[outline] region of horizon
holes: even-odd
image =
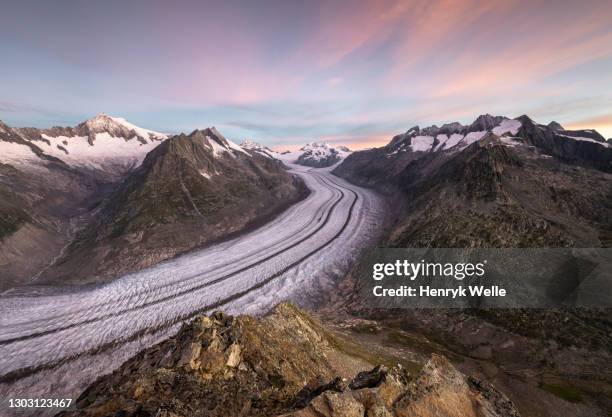
[[[231,141],[240,145],[243,141],[252,141],[268,147],[273,150],[279,152],[289,151],[292,152],[297,150],[310,143],[327,143],[336,146],[346,146],[352,151],[358,151],[385,146],[393,139],[393,136],[404,133],[416,126],[420,128],[424,128],[436,125],[439,127],[445,124],[457,122],[457,120],[441,123],[435,123],[429,126],[421,125],[414,125],[407,128],[400,132],[393,133],[389,136],[381,137],[376,140],[373,139],[368,143],[362,142],[353,144],[345,142],[338,142],[332,139],[326,138],[308,140],[301,143],[281,143],[277,145],[266,145],[250,138],[235,138],[229,137],[220,130],[221,134]],[[213,125],[208,126],[201,126],[191,130],[179,131],[172,132],[168,131],[157,131],[170,137],[183,134],[188,135],[196,130],[201,130],[209,128],[217,128]],[[84,120],[71,124],[69,128],[102,115],[116,119],[121,118],[128,122],[132,122],[121,115],[113,115],[106,112],[100,112]],[[499,114],[492,115],[488,113],[484,113],[474,117],[470,122],[458,122],[464,126],[468,126],[473,122],[475,122],[478,117],[488,115],[497,117],[498,116],[514,119],[523,116],[529,117],[529,115],[522,115],[514,117],[510,117]],[[536,123],[544,125],[554,122],[560,123],[566,129],[573,130],[588,129],[588,127],[568,127],[557,120],[543,121],[539,121],[531,119]],[[44,129],[53,127],[69,127],[55,125],[51,126],[43,126],[36,128]],[[154,130],[147,127],[136,124],[136,126],[148,130]],[[19,128],[35,126],[8,126]],[[591,129],[596,131],[601,134],[597,129]],[[1,118],[0,122],[4,122]]]
[[[612,92],[602,91],[601,85],[612,85],[612,28],[607,21],[612,5],[604,0],[581,3],[543,1],[526,5],[511,1],[491,4],[472,1],[378,1],[360,2],[312,2],[298,7],[294,3],[273,1],[257,4],[235,1],[218,4],[186,1],[179,4],[148,2],[82,4],[68,1],[48,3],[24,2],[5,4],[0,19],[0,46],[4,59],[1,81],[0,119],[12,126],[44,127],[74,125],[103,111],[148,129],[174,134],[213,125],[234,142],[251,139],[274,149],[291,149],[313,141],[324,141],[357,149],[381,145],[415,125],[426,126],[457,121],[466,124],[485,112],[512,118],[525,113],[539,123],[558,122],[568,129],[593,128],[607,138],[612,137]]]
[[[413,125],[400,132],[393,133],[389,136],[384,136],[365,142],[350,143],[345,141],[337,141],[331,138],[313,138],[300,143],[282,143],[275,145],[268,145],[262,142],[257,141],[247,137],[243,138],[233,138],[228,136],[221,130],[219,130],[222,135],[233,142],[239,144],[245,141],[252,141],[268,147],[278,152],[289,151],[293,152],[298,150],[309,143],[328,143],[334,146],[346,146],[352,151],[356,151],[385,146],[390,142],[395,135],[404,133],[414,127],[424,128],[429,127],[434,125],[441,126],[447,123],[457,122],[457,120],[441,123],[435,123],[432,125]],[[122,118],[128,122],[132,122],[121,115],[113,115],[106,112],[101,112],[69,125],[58,127],[72,127],[101,115],[108,116],[112,118]],[[201,126],[191,130],[177,131],[158,131],[158,133],[167,134],[169,137],[182,134],[188,135],[194,131],[209,128],[217,128],[213,125],[208,126]],[[524,115],[531,118],[535,122],[544,125],[554,122],[560,123],[565,128],[570,130],[575,129],[589,129],[588,126],[567,126],[557,120],[543,121],[534,120],[528,115]],[[484,113],[473,117],[473,119],[467,122],[458,122],[464,126],[468,126],[480,116],[489,115],[489,113]],[[494,114],[493,116],[507,117],[509,119],[515,119],[523,115],[513,117],[509,117],[504,115]],[[155,131],[154,129],[134,123],[138,127]],[[36,127],[41,129],[57,127],[57,125]],[[9,126],[19,128],[35,126]],[[601,134],[597,129],[592,129],[594,130]],[[1,118],[0,122],[4,122]]]

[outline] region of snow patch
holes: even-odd
[[[244,140],[239,146],[243,149],[251,150],[258,153],[258,154],[268,158],[277,158],[278,152],[274,151],[267,147],[256,142],[249,140]]]
[[[208,142],[212,149],[213,156],[215,157],[219,157],[224,153],[230,152],[228,150],[228,149],[222,146],[216,141],[209,136],[205,136],[208,141]]]
[[[464,147],[468,146],[473,143],[476,142],[484,137],[487,133],[487,131],[478,131],[474,132],[469,132],[461,142],[461,146]]]
[[[512,139],[511,137],[503,136],[505,137],[500,137],[501,143],[507,146],[514,147],[520,146],[520,142],[517,141]]]
[[[231,149],[242,153],[250,157],[251,155],[247,152],[241,147],[235,143],[227,139],[226,140],[228,144]]]
[[[38,157],[32,150],[29,146],[12,142],[0,141],[0,161],[4,162],[19,163],[26,163],[26,162],[38,159]]]
[[[115,162],[123,164],[135,164],[140,165],[147,153],[154,149],[160,143],[155,141],[147,142],[145,145],[136,138],[128,140],[124,138],[113,137],[108,133],[96,133],[93,145],[89,143],[87,136],[79,136],[71,137],[61,136],[55,137],[44,134],[41,136],[49,142],[41,141],[36,142],[37,146],[42,149],[44,153],[58,158],[71,165],[84,166],[88,166],[99,168],[107,163]]]
[[[498,126],[492,129],[492,133],[496,134],[496,135],[500,136],[508,132],[513,135],[516,135],[518,131],[522,125],[519,120],[511,119],[506,119],[501,122]]]
[[[442,145],[444,145],[439,149],[449,149],[457,145],[464,137],[463,135],[457,133],[453,133]]]
[[[114,117],[109,116],[112,120],[121,125],[127,128],[135,131],[137,135],[143,138],[151,140],[155,139],[160,140],[167,139],[168,135],[163,133],[158,132],[142,128],[133,124],[129,122],[124,118]]]
[[[410,147],[414,152],[424,152],[430,150],[432,147],[435,139],[431,136],[417,136],[412,138],[411,142]]]
[[[601,142],[593,139],[591,138],[575,136],[563,135],[564,134],[559,134],[557,135],[561,136],[579,141],[584,141],[589,142],[596,143],[605,147],[609,147],[609,144],[605,142]]]
[[[436,141],[437,139],[438,143],[434,149],[435,151],[442,149],[444,146],[445,142],[449,139],[448,135],[444,134],[438,134],[436,137]]]
[[[214,171],[211,173],[204,169],[200,169],[202,170],[199,170],[200,175],[209,180],[212,179],[213,176],[219,175],[219,172],[215,171]]]

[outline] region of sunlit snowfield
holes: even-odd
[[[161,340],[177,330],[181,323],[198,313],[221,309],[233,313],[260,313],[286,298],[306,304],[322,291],[331,287],[334,279],[347,271],[362,249],[373,243],[381,229],[382,203],[373,192],[350,184],[330,174],[330,169],[313,169],[292,165],[292,170],[302,177],[312,192],[306,199],[288,209],[270,223],[238,238],[170,260],[93,289],[39,296],[6,295],[0,299],[0,398],[34,398],[38,397],[75,398],[86,386],[103,373],[109,373],[137,351]],[[31,411],[23,413],[35,414],[41,411]]]

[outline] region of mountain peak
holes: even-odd
[[[309,143],[308,143],[296,151],[290,152],[289,151],[281,153],[278,158],[286,162],[291,163],[318,168],[328,167],[338,162],[352,152],[347,147],[339,145],[334,145],[324,141],[314,141]]]
[[[117,125],[118,123],[105,113],[99,113],[83,123],[91,129],[106,129],[110,126]]]
[[[325,148],[330,149],[334,147],[327,142],[323,141],[319,142],[315,141],[314,142],[308,143],[303,147],[302,146],[301,150],[305,150],[313,148]]]
[[[231,154],[237,152],[250,156],[250,154],[233,142],[224,137],[214,126],[201,129],[196,129],[187,136],[190,138],[196,138],[204,141],[205,144],[212,148],[213,154],[218,155],[229,151]]]
[[[9,128],[9,126],[5,124],[1,119],[0,121],[0,132],[4,132],[8,130]]]
[[[22,141],[37,155],[43,159],[53,158],[71,166],[84,167],[107,172],[112,175],[129,170],[141,163],[146,154],[167,138],[165,134],[141,128],[130,123],[126,119],[109,116],[105,113],[98,113],[93,117],[84,121],[73,127],[55,126],[47,129],[23,128],[10,129],[0,123],[0,132],[5,137],[7,132],[12,132],[11,142]]]
[[[523,124],[531,125],[535,125],[536,124],[528,115],[524,114],[520,116],[515,119],[518,120]]]
[[[249,139],[245,139],[241,144],[240,142],[240,146],[247,149],[256,149],[264,147],[264,146],[257,142],[253,141]]]
[[[160,141],[166,139],[168,135],[158,132],[142,128],[129,122],[124,118],[118,117],[114,117],[102,112],[80,124],[75,127],[76,133],[81,136],[88,136],[92,145],[97,134],[107,134],[113,137],[119,137],[127,140],[135,138],[142,143],[150,141]]]
[[[257,142],[247,139],[245,139],[239,146],[244,149],[255,150],[259,150],[257,151],[263,150],[271,152],[276,152],[274,151],[273,151],[268,147]]]
[[[470,130],[488,131],[497,126],[504,120],[508,119],[503,116],[494,116],[489,113],[478,116],[476,119],[469,127]]]
[[[555,121],[551,121],[548,125],[551,129],[556,131],[559,130],[564,130],[563,126],[559,123]]]
[[[345,146],[341,145],[334,145],[326,141],[313,141],[315,142],[308,143],[299,150],[302,151],[306,151],[315,149],[328,150],[332,150],[346,152],[351,152],[349,148]]]
[[[259,154],[271,158],[275,158],[279,153],[275,151],[266,146],[252,140],[246,139],[240,145],[240,147],[249,151],[258,153]]]

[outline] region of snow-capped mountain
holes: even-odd
[[[36,275],[38,281],[82,283],[86,280],[100,280],[146,266],[210,241],[238,232],[248,225],[273,215],[308,194],[302,181],[287,172],[281,161],[256,152],[249,152],[226,138],[214,127],[196,130],[190,133],[170,136],[137,127],[121,119],[100,115],[73,128],[31,129],[12,129],[0,122],[0,252],[15,255],[0,263],[1,286],[24,282],[24,278]]]
[[[566,130],[558,122],[552,122],[547,125],[537,123],[525,115],[513,119],[486,114],[478,117],[473,123],[466,125],[456,122],[439,126],[435,125],[423,128],[415,126],[396,136],[384,147],[352,153],[335,171],[365,185],[372,185],[403,172],[407,166],[416,161],[434,161],[434,155],[441,154],[445,157],[460,153],[472,145],[492,138],[505,147],[519,148],[529,150],[538,158],[555,158],[563,162],[591,167],[608,172],[612,172],[612,147],[596,130]],[[434,165],[423,162],[423,173],[435,169]],[[436,161],[443,160],[437,157]]]
[[[350,149],[344,146],[333,146],[326,142],[313,142],[306,145],[296,151],[277,152],[259,143],[249,140],[245,140],[240,145],[240,147],[249,151],[249,152],[280,160],[286,163],[296,164],[320,168],[330,166],[338,162],[343,159],[351,153]]]
[[[328,167],[335,164],[351,154],[351,152],[347,147],[341,146],[334,146],[326,142],[312,142],[299,149],[298,151],[290,152],[285,152],[279,155],[279,159],[289,163],[295,163],[301,165],[315,167],[317,168]]]
[[[191,133],[190,136],[194,136],[202,139],[206,147],[210,148],[214,157],[219,157],[226,155],[235,156],[236,153],[240,153],[247,156],[252,156],[238,145],[224,137],[215,127],[212,127],[201,130],[197,130]]]
[[[240,145],[240,147],[246,150],[257,153],[261,155],[266,157],[279,159],[280,153],[269,148],[263,145],[248,139],[243,141]]]
[[[523,140],[512,140],[512,138],[523,138],[525,130],[530,126],[536,126],[541,132],[548,132],[556,137],[559,142],[568,139],[575,141],[583,141],[595,143],[605,148],[609,147],[604,138],[593,130],[572,131],[563,129],[561,125],[556,122],[552,122],[548,125],[539,125],[525,115],[515,119],[511,119],[501,116],[492,116],[487,114],[479,116],[472,124],[465,126],[457,122],[445,124],[440,127],[435,125],[421,129],[417,126],[413,127],[403,134],[395,136],[387,146],[389,156],[403,152],[425,152],[451,150],[458,151],[481,139],[488,133],[492,133],[502,138],[505,143],[511,146]],[[522,128],[522,134],[518,133]]]
[[[25,164],[41,159],[42,150],[32,143],[22,135],[12,128],[0,121],[0,163],[20,164],[18,165]]]
[[[385,246],[397,247],[608,247],[612,241],[609,225],[610,213],[609,192],[612,175],[612,147],[594,130],[567,130],[557,123],[539,124],[526,116],[511,119],[499,116],[483,115],[467,126],[456,123],[424,128],[415,127],[396,137],[386,146],[352,153],[332,172],[357,184],[368,186],[388,195],[397,207],[397,217]]]
[[[0,161],[22,164],[30,163],[48,159],[56,159],[74,167],[102,170],[109,170],[134,167],[140,165],[146,154],[156,147],[162,141],[167,139],[168,135],[139,127],[130,123],[123,118],[112,117],[102,113],[73,127],[54,127],[47,129],[23,128],[10,128],[4,124],[0,129]]]

